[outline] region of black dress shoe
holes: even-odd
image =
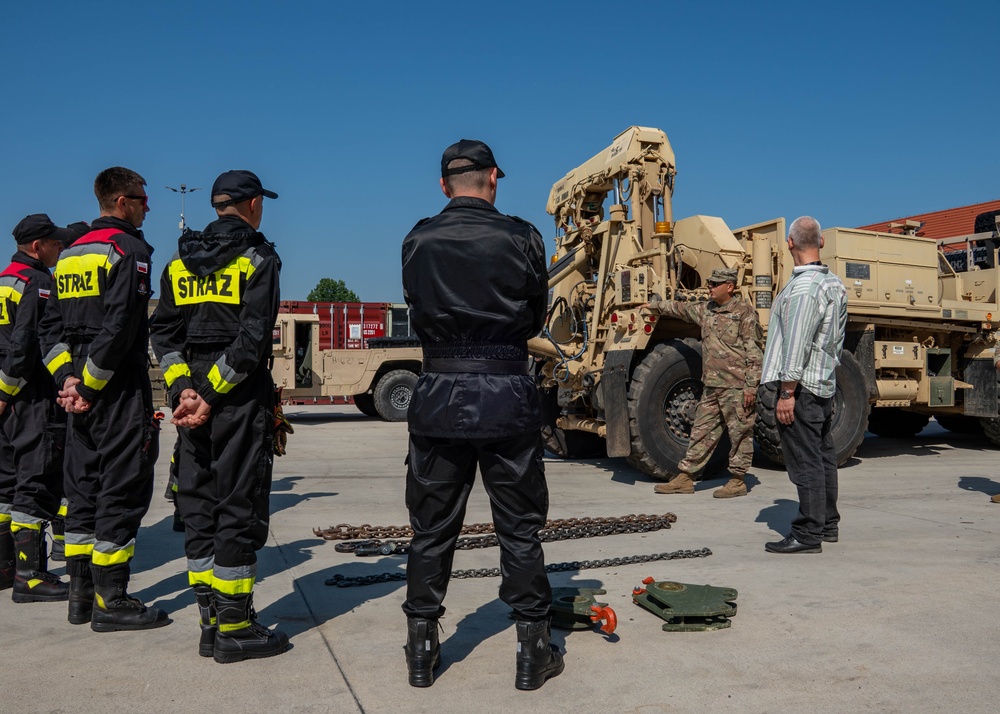
[[[770,542],[765,544],[765,550],[774,553],[822,553],[822,544],[809,545],[804,544],[796,540],[792,535],[788,535],[783,540],[775,542]]]
[[[823,542],[836,543],[839,541],[839,533],[827,533],[822,538]]]

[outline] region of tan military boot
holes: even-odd
[[[668,482],[659,484],[654,487],[654,492],[662,494],[691,494],[695,493],[694,482],[687,474],[681,473]]]
[[[995,494],[997,495],[992,496],[990,500],[991,500],[992,503],[1000,503],[1000,494]]]
[[[729,498],[747,495],[747,489],[743,477],[732,477],[724,486],[713,492],[713,497],[718,498]]]

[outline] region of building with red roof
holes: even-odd
[[[913,222],[920,224],[914,235],[935,239],[967,235],[974,232],[976,217],[983,213],[1000,211],[1000,199],[985,202],[885,221],[860,227],[858,229],[901,234],[914,227]]]

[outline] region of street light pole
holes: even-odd
[[[179,227],[182,232],[186,228],[185,217],[185,197],[187,193],[189,193],[202,189],[198,188],[187,188],[185,184],[181,183],[179,189],[167,186],[165,188],[181,195],[181,210]]]

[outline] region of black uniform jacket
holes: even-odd
[[[38,259],[19,251],[12,256],[12,262],[0,275],[0,402],[10,402],[31,380],[51,378],[42,366],[39,342],[39,324],[50,298],[54,300],[53,290],[54,284],[48,268]]]
[[[424,359],[452,359],[528,361],[527,340],[539,333],[545,318],[548,286],[543,242],[535,227],[521,219],[500,214],[489,202],[478,198],[456,197],[436,216],[420,221],[404,239],[402,250],[402,275],[404,296],[411,309],[411,323],[421,341]],[[533,375],[430,371],[425,369],[417,384],[408,411],[409,432],[423,436],[466,438],[500,438],[540,430],[539,398]]]
[[[151,340],[154,352],[160,362],[171,398],[175,402],[184,389],[193,388],[210,404],[215,405],[258,366],[265,365],[272,351],[272,335],[278,312],[280,260],[272,243],[242,219],[225,215],[209,224],[203,232],[186,230],[179,239],[179,249],[165,268],[161,278],[161,297],[152,317]],[[188,361],[203,361],[211,354],[211,367],[193,373]]]
[[[41,324],[41,339],[44,363],[60,388],[67,376],[75,376],[82,380],[76,390],[85,400],[94,401],[124,363],[145,370],[148,364],[148,304],[151,294],[152,247],[145,241],[142,232],[126,221],[113,217],[103,216],[92,222],[90,231],[62,252],[54,271],[57,298],[48,305]],[[78,375],[70,355],[79,346],[88,355],[85,364]]]

